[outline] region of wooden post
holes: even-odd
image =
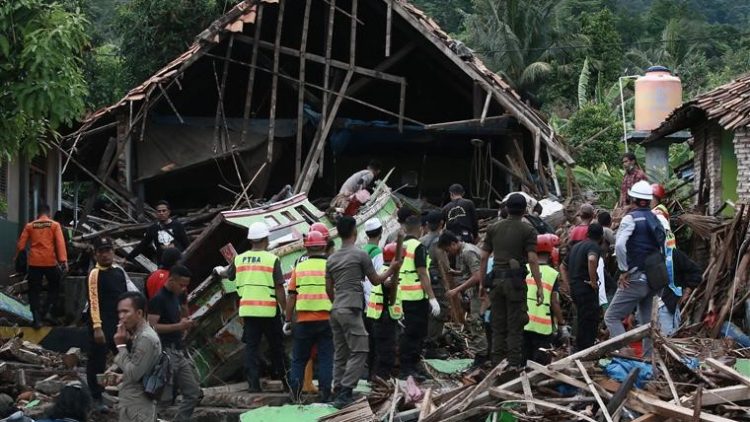
[[[487,92],[480,119],[480,125],[483,126],[489,110],[490,101],[492,97],[492,96],[491,92]]]
[[[391,34],[392,22],[393,4],[393,0],[387,0],[386,24],[386,28],[385,51],[385,57],[389,57],[391,50]]]
[[[261,27],[264,7],[262,1],[257,4],[257,13],[255,21],[255,32],[250,65],[247,87],[244,111],[243,114],[243,125],[240,140],[240,145],[244,145],[245,139],[247,134],[251,109],[252,98],[255,78],[255,71],[257,63],[257,58],[261,32]]]
[[[400,86],[399,114],[398,127],[399,133],[403,133],[403,127],[405,108],[406,84],[405,82],[402,82]]]
[[[284,0],[280,0],[279,3],[274,52],[271,94],[269,117],[268,144],[266,161],[271,162],[273,155],[273,147],[275,135],[275,124],[277,99],[278,77],[280,54],[280,48],[283,25],[283,17],[286,1]]]
[[[224,108],[224,95],[230,62],[225,59],[223,68],[221,82],[219,86],[218,95],[217,107],[215,120],[214,137],[215,144],[218,146],[221,137],[220,132],[220,124],[225,117]],[[231,58],[231,54],[233,49],[234,39],[234,35],[230,34],[229,40],[225,56],[227,59]]]
[[[309,23],[309,18],[311,6],[311,0],[306,0],[301,41],[300,54],[300,65],[299,82],[298,99],[297,122],[296,147],[295,158],[295,178],[299,178],[301,171],[302,150],[304,118],[304,100],[306,61],[305,54],[306,54]]]

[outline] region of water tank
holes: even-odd
[[[668,68],[661,66],[653,66],[648,68],[645,75],[637,78],[635,82],[635,130],[642,131],[648,131],[656,129],[674,109],[682,105],[682,93],[681,80],[672,74]]]

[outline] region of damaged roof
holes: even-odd
[[[750,74],[746,74],[728,83],[718,87],[687,102],[673,111],[656,130],[644,142],[655,141],[674,132],[693,126],[694,120],[714,120],[726,130],[732,131],[750,125]]]
[[[469,49],[459,41],[451,38],[435,21],[406,0],[381,0],[392,8],[393,12],[401,17],[433,44],[479,86],[489,94],[511,115],[532,134],[536,145],[544,143],[552,155],[568,165],[574,164],[574,160],[546,120],[538,111],[524,102],[518,94],[501,76],[493,72]],[[214,22],[197,36],[194,42],[186,51],[166,65],[145,81],[132,89],[118,102],[87,115],[77,131],[65,137],[69,139],[78,139],[93,127],[103,125],[99,120],[112,115],[121,108],[132,107],[134,102],[147,100],[153,91],[166,89],[165,83],[179,83],[177,76],[222,40],[222,36],[232,33],[242,33],[244,26],[255,22],[257,4],[262,2],[268,4],[278,3],[278,0],[244,0]]]

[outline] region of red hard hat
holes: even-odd
[[[660,199],[664,197],[666,194],[665,188],[660,184],[656,183],[651,185],[652,189],[652,195]]]
[[[325,247],[327,244],[327,240],[324,235],[317,231],[309,231],[305,237],[304,246],[307,247],[321,247],[319,246]]]
[[[327,240],[329,239],[329,231],[327,227],[322,223],[318,222],[312,224],[309,228],[310,232],[315,231],[323,235],[324,239]]]
[[[559,237],[553,234],[543,234],[537,236],[537,240],[536,253],[548,253],[552,254],[554,249],[559,243]]]
[[[395,258],[397,246],[397,243],[393,242],[388,244],[384,248],[383,252],[383,256],[384,262],[391,263]],[[402,247],[402,257],[405,256],[406,251]]]

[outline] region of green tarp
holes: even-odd
[[[470,367],[473,362],[473,359],[453,359],[449,360],[433,359],[425,359],[424,362],[437,371],[444,374],[454,374],[459,373],[465,370]]]
[[[338,411],[332,405],[312,404],[310,405],[295,405],[273,406],[266,406],[248,411],[240,415],[240,422],[280,422],[284,421],[303,422],[316,422],[318,418],[329,415]]]

